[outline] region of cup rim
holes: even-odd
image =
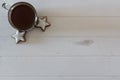
[[[13,23],[11,19],[11,14],[14,9],[15,8],[20,5],[26,5],[30,7],[32,10],[33,8],[33,11],[35,15],[35,19],[33,25],[31,26],[32,27],[26,30],[19,30],[20,31],[27,31],[33,29],[31,28],[35,28],[34,27],[37,23],[38,19],[36,10],[35,9],[30,3],[26,2],[18,2],[14,4],[13,4],[8,11],[8,20],[12,26],[14,28],[18,30],[16,27]]]

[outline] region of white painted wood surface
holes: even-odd
[[[0,30],[0,80],[120,80],[120,44],[120,17],[116,17],[120,15],[119,9],[120,5],[119,6],[120,1],[118,0],[83,0],[37,0],[31,1],[33,0],[28,0],[28,1],[36,6],[39,15],[48,15],[49,20],[52,24],[52,26],[44,33],[42,33],[39,29],[35,29],[27,34],[27,41],[26,43],[18,44],[16,45],[14,41],[10,36],[10,35],[14,33],[15,30],[10,26],[7,20],[7,14],[5,10],[0,7],[0,25],[1,23]],[[71,13],[71,10],[66,11],[68,7],[70,10],[72,6],[73,9],[73,13]],[[19,1],[17,0],[8,0],[11,2],[10,4],[15,1]],[[41,3],[44,3],[40,5],[37,5],[41,2]],[[1,5],[3,1],[0,1]],[[109,9],[110,5],[112,9]],[[81,10],[77,10],[78,7]],[[43,6],[41,7],[39,9],[39,6]],[[111,6],[111,5],[115,5],[116,6]],[[104,4],[105,6],[102,5]]]
[[[11,5],[15,3],[16,2],[25,1],[31,3],[36,8],[38,13],[41,17],[42,15],[53,16],[120,16],[120,1],[118,0],[5,0],[5,1]],[[4,0],[2,0],[1,0],[0,3],[1,5]],[[3,10],[2,12],[4,13]],[[1,11],[1,7],[0,9]]]

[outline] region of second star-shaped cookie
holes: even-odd
[[[39,17],[38,25],[37,23],[36,28],[40,28],[43,32],[47,29],[46,28],[50,26],[50,24],[47,20],[47,17],[41,17],[40,19]]]
[[[16,32],[13,36],[12,34],[12,38],[14,38],[16,42],[17,43],[22,42],[20,41],[25,42],[25,34],[26,32],[25,31],[21,32],[20,31],[16,31]]]

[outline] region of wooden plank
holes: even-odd
[[[120,2],[119,0],[83,0],[85,1],[81,0],[33,0],[35,1],[29,0],[23,0],[30,3],[35,6],[36,10],[37,10],[38,14],[42,16],[42,15],[53,16],[120,16],[120,10],[119,12],[120,4],[119,6]],[[20,0],[7,0],[5,1],[12,5],[13,4],[16,2],[22,1]],[[0,3],[4,2],[1,0]]]
[[[108,78],[100,78],[102,77],[96,78],[90,78],[92,77],[88,78],[65,78],[61,77],[53,78],[37,78],[39,77],[35,78],[31,77],[33,78],[25,78],[21,77],[23,78],[19,77],[19,78],[14,77],[10,78],[12,77],[8,77],[6,78],[0,78],[2,80],[74,80],[72,79],[77,80],[119,80],[120,78],[114,78],[116,77]]]
[[[111,78],[113,77],[118,78],[120,77],[120,73],[119,66],[120,68],[119,62],[120,64],[120,58],[118,57],[108,57],[110,58],[102,57],[84,57],[78,58],[74,57],[68,58],[60,57],[62,58],[51,57],[53,58],[48,57],[44,58],[45,57],[21,57],[1,57],[0,60],[0,77],[29,77],[46,77],[51,78],[49,77],[57,78],[55,77],[72,78],[70,77],[75,78],[79,77],[82,78],[82,77],[85,78],[89,77],[94,78],[100,78],[98,77],[105,78]]]
[[[119,45],[120,38],[102,38],[51,38],[39,37],[41,38],[37,38],[37,40],[30,38],[30,40],[28,40],[28,42],[21,44],[17,45],[13,42],[15,41],[10,39],[12,38],[3,38],[0,44],[0,56],[7,56],[11,57],[16,56],[24,57],[24,56],[28,57],[32,56],[37,57],[35,56],[44,57],[82,57],[86,56],[93,57],[91,56],[99,57],[99,56],[103,57],[116,56],[116,57],[120,56],[119,54],[120,50],[120,43]],[[2,42],[5,41],[5,43]],[[87,39],[87,43],[86,41]]]
[[[119,26],[120,24],[119,20],[120,22],[120,17],[48,17],[49,21],[52,25],[45,33],[42,33],[39,29],[31,31],[30,33],[31,37],[33,35],[40,34],[37,36],[47,36],[52,37],[50,36],[57,37],[67,37],[65,36],[74,37],[86,37],[84,36],[89,37],[114,37],[119,36],[119,32],[120,28]],[[1,29],[2,29],[0,33],[0,36],[7,36],[9,33],[9,35],[13,34],[15,30],[11,27],[7,20],[7,17],[2,16],[0,19],[1,23],[0,21],[1,26],[2,24]]]

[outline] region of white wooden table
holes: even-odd
[[[7,20],[7,14],[5,10],[0,7],[0,63],[0,80],[120,80],[120,16],[120,0],[33,0],[35,1],[29,0],[23,0],[28,1],[36,7],[39,16],[49,15],[47,16],[52,25],[44,34],[39,29],[35,29],[27,34],[27,42],[20,44],[15,44],[14,40],[9,36],[15,32],[15,31],[10,25]],[[10,5],[15,1],[21,1],[19,0],[9,0]],[[1,0],[0,5],[4,2]]]

